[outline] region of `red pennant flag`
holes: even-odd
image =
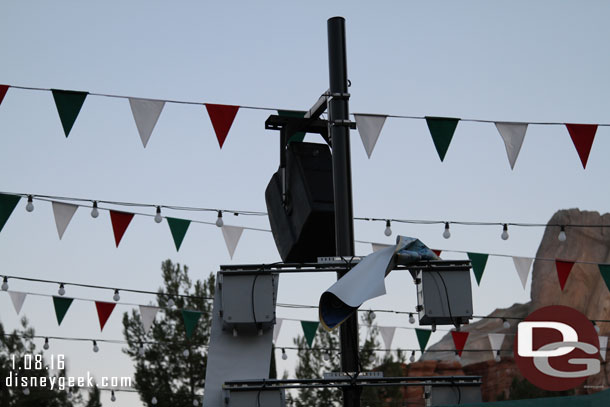
[[[563,261],[561,260],[555,260],[556,268],[559,281],[562,292],[574,264],[574,262]]]
[[[110,214],[112,226],[115,238],[116,247],[118,248],[120,242],[124,234],[134,215],[133,213],[129,213],[111,210]]]
[[[434,249],[431,250],[434,252],[439,258],[442,252],[442,250]]]
[[[108,319],[116,305],[115,303],[100,302],[96,301],[95,303],[97,310],[101,331],[102,331]]]
[[[7,85],[0,85],[0,104],[1,104],[8,90],[9,86]]]
[[[581,160],[584,169],[586,166],[589,155],[594,139],[598,125],[592,124],[565,124],[568,130],[572,140]]]
[[[210,104],[206,103],[205,105],[207,110],[217,137],[220,147],[222,147],[240,106],[228,105]]]
[[[463,350],[466,342],[469,335],[469,332],[465,332],[451,331],[456,351],[457,351],[459,356],[461,356]]]

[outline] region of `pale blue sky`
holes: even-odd
[[[346,17],[351,112],[444,116],[495,120],[610,123],[610,55],[607,47],[609,6],[607,2],[523,1],[497,2],[301,2],[194,2],[109,1],[95,5],[76,2],[4,2],[0,7],[3,22],[0,26],[0,83],[144,97],[306,110],[328,86],[326,20],[336,14]],[[276,133],[263,130],[269,112],[241,109],[221,151],[203,106],[166,105],[147,147],[143,150],[127,100],[88,96],[69,138],[64,138],[51,93],[10,89],[0,109],[0,190],[6,191],[159,204],[264,210],[264,188],[278,165]],[[557,209],[577,207],[607,213],[610,194],[605,186],[610,169],[610,128],[599,128],[585,171],[564,126],[530,126],[514,171],[510,170],[503,143],[493,124],[460,122],[444,162],[440,163],[424,121],[388,118],[372,158],[368,160],[356,131],[352,133],[354,208],[356,216],[452,220],[546,222]],[[49,203],[38,203],[33,214],[25,213],[23,200],[0,235],[0,254],[6,274],[154,290],[160,285],[159,263],[168,258],[189,265],[194,277],[202,277],[230,261],[219,228],[193,224],[177,254],[167,224],[156,225],[151,218],[136,217],[116,250],[107,213],[94,220],[81,208],[59,242]],[[542,229],[512,229],[509,241],[500,240],[500,228],[454,227],[451,240],[441,238],[442,226],[393,225],[394,232],[417,237],[433,248],[534,256],[542,234]],[[48,298],[27,298],[23,311],[41,335],[122,338],[120,315],[131,307],[117,306],[102,335],[91,303],[75,303],[59,329]],[[481,287],[472,286],[476,314],[528,300],[509,259],[490,258]],[[52,343],[53,351],[67,354],[73,374],[118,375],[131,374],[131,364],[116,345],[105,345],[98,355],[91,352],[91,344]],[[283,276],[278,301],[315,304],[335,276]],[[270,233],[245,231],[233,263],[273,262],[279,259]],[[415,288],[407,275],[391,275],[387,295],[364,306],[405,310],[415,308]],[[356,238],[365,241],[392,242],[383,235],[384,224],[356,222]],[[0,321],[10,329],[18,323],[7,295],[0,295]],[[11,281],[12,289],[53,294],[57,287]],[[296,323],[285,322],[278,344],[288,346],[299,331]],[[109,300],[112,293],[70,288],[67,295]],[[226,223],[268,228],[266,219],[226,217]],[[416,347],[412,331],[398,331],[393,347]],[[316,320],[316,311],[278,310],[278,316]],[[403,317],[378,314],[381,325],[407,325]],[[115,406],[133,406],[137,396],[120,395]],[[148,303],[149,297],[123,294],[125,302]],[[177,216],[213,221],[215,215],[183,214]],[[357,244],[358,254],[368,254],[371,246]],[[279,367],[291,370],[295,354]]]

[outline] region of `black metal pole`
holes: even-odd
[[[332,142],[332,153],[335,217],[336,251],[337,256],[354,256],[354,240],[350,150],[349,127],[348,85],[346,56],[345,19],[341,17],[334,17],[328,20],[328,34],[330,98],[328,109],[328,117],[330,125],[330,134]],[[340,326],[341,366],[344,372],[355,372],[359,371],[358,353],[359,343],[357,314],[354,314]],[[360,407],[360,388],[354,386],[343,389],[344,407]],[[338,273],[340,278],[345,273]]]

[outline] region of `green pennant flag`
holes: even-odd
[[[67,138],[79,113],[88,93],[86,92],[61,90],[51,89],[55,102],[66,137]]]
[[[202,313],[198,311],[182,310],[182,315],[185,326],[186,333],[186,337],[189,338],[191,337],[202,314]]]
[[[488,254],[476,253],[472,253],[468,252],[467,254],[472,264],[473,272],[475,276],[478,286],[480,283],[486,264],[488,258]]]
[[[602,277],[604,280],[609,290],[610,290],[610,264],[599,264],[598,266]]]
[[[431,330],[419,329],[415,329],[421,352],[423,353],[425,349],[431,335]]]
[[[177,251],[178,251],[180,247],[191,222],[190,220],[181,219],[169,217],[166,217]]]
[[[305,116],[306,112],[304,111],[279,110],[278,111],[278,116],[289,117],[302,118]],[[304,139],[306,134],[305,132],[298,132],[293,134],[287,143],[294,142],[292,141],[299,142],[303,142]]]
[[[67,312],[73,301],[73,298],[68,298],[53,296],[53,301],[58,325],[61,325],[64,317]]]
[[[20,196],[14,195],[0,194],[0,231],[2,230],[5,224],[8,220],[14,209],[20,200]]]
[[[301,321],[302,329],[303,329],[305,338],[309,347],[311,348],[319,325],[319,321]]]
[[[443,161],[453,136],[458,123],[460,119],[458,118],[430,117],[426,116],[425,118],[435,146],[441,160]]]

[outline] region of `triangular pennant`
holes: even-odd
[[[565,124],[580,158],[583,168],[586,168],[589,155],[594,139],[598,125],[592,124]]]
[[[418,342],[422,353],[424,352],[432,332],[431,330],[421,329],[415,328],[417,329],[415,329]]]
[[[56,224],[57,230],[61,240],[67,227],[73,216],[78,208],[78,206],[76,205],[57,202],[52,202],[52,207]]]
[[[425,118],[435,146],[441,160],[443,161],[453,136],[458,123],[460,119],[458,118],[430,117],[426,116]]]
[[[236,248],[244,229],[241,227],[224,225],[221,229],[224,237],[225,242],[231,258],[232,259]]]
[[[177,251],[180,247],[191,222],[190,220],[166,217]]]
[[[73,301],[73,298],[69,298],[53,296],[53,301],[58,325],[61,325],[65,315],[67,312]]]
[[[523,143],[528,125],[527,123],[518,123],[496,122],[495,124],[504,142],[510,166],[513,169]]]
[[[86,98],[88,93],[87,92],[60,90],[51,89],[53,96],[62,124],[66,138],[67,138]]]
[[[0,85],[0,104],[1,104],[8,90],[9,86],[7,85]]]
[[[356,114],[354,115],[358,130],[368,157],[370,158],[383,126],[387,117],[386,115]]]
[[[239,106],[230,105],[210,104],[206,103],[205,105],[214,129],[221,149],[234,120],[235,117],[239,109]]]
[[[451,331],[452,336],[456,351],[457,351],[459,356],[461,356],[466,342],[469,334],[468,332],[459,331]]]
[[[473,272],[475,276],[478,286],[480,283],[486,264],[488,258],[488,254],[478,253],[472,253],[468,252],[467,254],[470,260],[471,260]]]
[[[488,336],[490,344],[491,349],[493,354],[492,357],[496,356],[497,351],[501,350],[502,346],[503,343],[506,335],[501,333],[489,333]]]
[[[118,248],[120,242],[126,230],[134,216],[134,213],[129,213],[117,211],[110,210],[110,216],[115,239],[116,247]]]
[[[610,264],[599,264],[598,267],[599,267],[600,273],[606,284],[606,285],[610,291]]]
[[[391,245],[375,243],[371,243],[372,248],[372,252],[375,252],[381,250],[390,246],[392,246]]]
[[[100,328],[102,332],[107,321],[115,307],[117,303],[112,303],[96,301],[95,304],[97,310]]]
[[[555,261],[557,273],[561,289],[563,291],[567,280],[574,264],[574,262],[565,261],[559,260]]]
[[[385,345],[386,350],[387,349],[391,349],[391,344],[395,333],[396,327],[392,327],[378,326],[379,330]]]
[[[598,339],[599,337],[600,350],[599,350],[601,358],[605,361],[606,359],[607,347],[608,341],[608,337],[606,336],[599,336]]]
[[[437,256],[440,258],[442,251],[442,250],[435,249],[431,249],[436,255]]]
[[[145,333],[148,333],[152,325],[159,310],[159,307],[139,305],[139,307],[141,318],[141,323]]]
[[[311,348],[312,345],[319,325],[319,321],[301,321],[301,324],[307,344]]]
[[[186,336],[189,339],[192,335],[202,314],[201,312],[197,311],[186,310],[182,310],[182,315],[185,326]]]
[[[27,294],[22,292],[9,291],[9,294],[11,298],[14,307],[17,314],[19,314],[21,310]]]
[[[276,318],[276,322],[274,326],[273,335],[273,343],[275,344],[279,335],[281,328],[283,320],[284,319],[278,318]]]
[[[532,258],[522,257],[513,257],[513,261],[517,272],[522,283],[523,288],[525,289],[528,277],[533,260]]]
[[[0,194],[0,231],[2,230],[20,199],[20,196],[14,195]]]
[[[151,135],[165,104],[166,101],[135,98],[129,98],[129,101],[132,112],[143,146],[146,147]]]
[[[278,116],[286,117],[303,118],[307,112],[303,111],[280,110],[278,110]],[[290,138],[287,142],[287,144],[294,142],[302,142],[306,136],[306,132],[295,132]]]

